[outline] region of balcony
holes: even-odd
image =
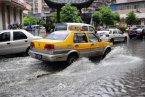
[[[31,8],[30,4],[29,4],[23,0],[0,0],[0,4],[12,5],[13,6],[23,9],[31,9]]]

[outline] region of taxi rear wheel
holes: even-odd
[[[107,54],[111,52],[111,48],[107,48],[103,56],[103,58],[106,57]]]
[[[76,61],[78,58],[79,57],[75,54],[72,54],[68,56],[67,63],[69,65]]]

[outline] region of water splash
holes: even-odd
[[[71,76],[69,75],[83,74],[93,72],[94,70],[98,70],[100,67],[105,66],[123,65],[129,65],[136,64],[143,61],[144,60],[140,58],[135,56],[131,55],[131,52],[124,46],[119,46],[117,47],[116,47],[103,59],[98,63],[94,63],[87,58],[82,58],[79,60],[75,62],[69,66],[64,70],[63,71],[58,73],[60,75],[67,75]]]
[[[102,61],[98,64],[106,66],[107,65],[124,65],[131,64],[135,64],[139,62],[142,62],[143,60],[143,59],[132,55],[131,52],[132,51],[130,51],[124,46],[120,47],[122,46],[117,46],[119,47],[115,47]]]
[[[62,75],[66,75],[70,74],[68,75],[73,74],[77,74],[75,73],[79,74],[86,73],[93,71],[94,67],[95,69],[95,64],[91,62],[88,58],[81,58],[81,59],[75,62],[69,66],[63,71],[57,74]]]

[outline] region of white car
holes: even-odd
[[[18,29],[14,30],[6,30],[0,31],[0,55],[15,54],[15,53],[28,52],[29,50],[31,41],[36,39],[40,39],[42,38],[38,36],[34,36],[30,33],[24,30]]]
[[[109,29],[105,31],[97,31],[98,36],[103,40],[105,41],[116,42],[126,42],[127,40],[127,35],[126,35],[118,29],[116,28],[114,29]]]

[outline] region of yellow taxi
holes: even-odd
[[[97,36],[92,32],[78,31],[56,31],[48,35],[49,36],[45,38],[47,39],[36,40],[33,40],[31,43],[31,48],[30,46],[29,54],[30,56],[39,60],[46,61],[54,62],[55,61],[65,61],[69,64],[73,63],[75,61],[79,58],[84,57],[91,57],[100,56],[104,56],[110,52],[111,51],[112,43],[103,41]]]

